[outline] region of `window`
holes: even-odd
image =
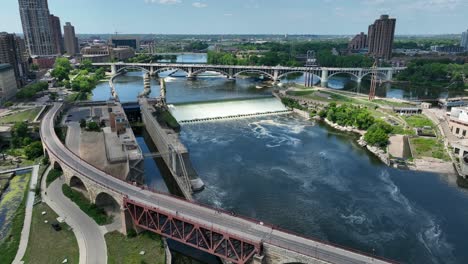
[[[463,130],[462,135],[462,136],[466,136],[466,130]]]
[[[455,134],[459,134],[460,130],[460,128],[456,128],[456,130]]]

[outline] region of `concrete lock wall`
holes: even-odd
[[[290,263],[317,264],[330,264],[327,262],[297,253],[292,251],[268,244],[263,244],[263,260],[254,257],[251,262],[253,264],[286,264]]]

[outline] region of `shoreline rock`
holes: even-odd
[[[364,147],[372,153],[378,158],[385,164],[390,167],[391,163],[391,162],[389,154],[383,150],[379,148],[374,146],[368,145],[364,138],[365,131],[364,130],[360,130],[353,127],[347,127],[341,126],[332,122],[325,118],[324,120],[326,124],[338,130],[346,132],[352,132],[358,134],[362,136],[357,140],[357,143],[362,147]]]

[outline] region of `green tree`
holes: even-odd
[[[100,131],[100,127],[99,126],[96,122],[92,121],[91,121],[87,123],[87,130],[92,131],[98,132]]]
[[[26,147],[24,152],[25,152],[26,157],[30,160],[32,160],[41,156],[42,156],[43,153],[42,144],[40,141],[37,141],[30,144]]]
[[[53,92],[49,94],[49,99],[53,101],[55,101],[56,100],[58,96],[56,92]]]
[[[70,61],[66,58],[57,58],[54,65],[54,68],[60,67],[69,72],[73,69],[72,68]]]
[[[85,70],[89,71],[87,72],[91,72],[93,71],[93,67],[92,62],[90,59],[86,59],[82,60],[82,61],[80,65],[80,69]]]
[[[64,80],[69,80],[69,70],[68,70],[61,66],[56,66],[52,72],[51,71],[51,76],[55,78],[60,82]]]
[[[80,127],[82,128],[86,128],[87,124],[85,119],[80,119]]]
[[[388,145],[389,133],[391,132],[392,128],[390,125],[382,121],[378,122],[377,122],[370,127],[369,128],[364,136],[364,139],[368,144],[379,147],[384,147]]]

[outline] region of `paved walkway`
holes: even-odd
[[[47,203],[58,215],[65,219],[65,222],[72,228],[78,242],[80,258],[79,264],[98,264],[107,263],[107,247],[101,227],[96,224],[96,222],[87,215],[74,203],[65,196],[62,191],[62,186],[65,182],[61,179],[57,179],[46,188],[45,176],[42,182],[42,193],[43,201]],[[50,166],[44,175],[47,175],[51,168]]]
[[[32,176],[30,182],[29,190],[26,203],[26,210],[23,228],[21,234],[20,242],[19,247],[17,253],[13,262],[14,264],[18,263],[22,263],[22,259],[26,251],[29,239],[31,223],[32,219],[32,211],[34,203],[35,194],[35,190],[37,182],[38,176],[39,165],[32,166]],[[15,170],[24,170],[24,168],[19,168]]]

